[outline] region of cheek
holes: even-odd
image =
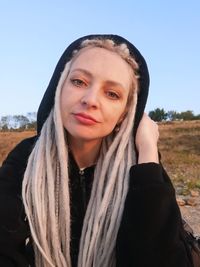
[[[125,109],[124,105],[123,107],[114,109],[110,112],[109,113],[108,117],[107,117],[108,119],[109,124],[110,122],[110,126],[114,128],[121,120],[125,110]]]
[[[70,100],[69,96],[68,96],[63,93],[64,94],[61,94],[60,104],[60,108],[62,120],[66,120],[66,116],[67,117],[70,110],[70,103],[69,99]]]
[[[67,103],[68,105],[69,97],[73,95],[72,92],[72,90],[69,84],[68,80],[66,80],[61,91],[60,100],[61,98],[61,103],[64,107]]]
[[[71,91],[70,93],[70,88],[66,87],[65,86],[62,90],[60,99],[61,111],[62,109],[64,110],[68,107],[70,106],[71,102],[73,102],[73,95]]]
[[[63,115],[65,108],[66,103],[65,98],[63,92],[61,95],[60,104],[61,114]]]

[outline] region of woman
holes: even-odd
[[[188,267],[193,266],[190,250],[186,243],[180,212],[177,206],[173,187],[166,173],[159,163],[157,146],[158,136],[157,126],[144,112],[148,92],[149,76],[145,60],[136,48],[124,38],[114,35],[90,35],[77,40],[68,47],[59,61],[38,111],[38,135],[22,141],[8,156],[0,170],[1,205],[0,252],[0,266],[37,266],[72,267],[129,266],[165,266]]]

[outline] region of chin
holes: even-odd
[[[69,139],[73,140],[82,141],[84,142],[85,140],[85,142],[97,140],[102,140],[103,137],[98,135],[94,135],[91,133],[90,132],[86,133],[86,131],[82,131],[81,135],[79,130],[79,132],[72,132],[74,131],[68,132],[70,131],[66,130],[69,137]]]

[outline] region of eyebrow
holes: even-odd
[[[92,74],[88,71],[84,69],[78,68],[75,69],[70,72],[72,73],[78,71],[83,73],[87,75],[88,76],[92,77]]]
[[[88,71],[84,69],[78,68],[75,69],[70,72],[72,73],[78,71],[83,73],[90,77],[94,76]],[[108,80],[105,82],[113,86],[117,86],[123,88],[124,88],[122,84],[111,80]]]

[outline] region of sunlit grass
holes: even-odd
[[[188,190],[198,188],[200,189],[200,121],[186,121],[188,122],[181,121],[183,122],[163,123],[159,123],[160,134],[159,149],[162,155],[162,161],[169,174],[172,179],[175,186],[183,186],[183,193],[187,193]]]
[[[0,132],[0,165],[1,165],[3,161],[9,152],[10,151],[14,148],[16,144],[20,142],[22,140],[31,136],[34,136],[35,134],[35,132],[33,131],[26,131],[22,132]]]
[[[159,123],[160,137],[159,146],[159,150],[162,156],[162,162],[173,182],[176,187],[181,186],[184,194],[188,193],[188,190],[196,188],[196,189],[200,189],[200,120],[198,121],[190,121]],[[26,132],[0,132],[0,164],[12,148],[23,139],[34,135],[36,133],[32,131]]]

